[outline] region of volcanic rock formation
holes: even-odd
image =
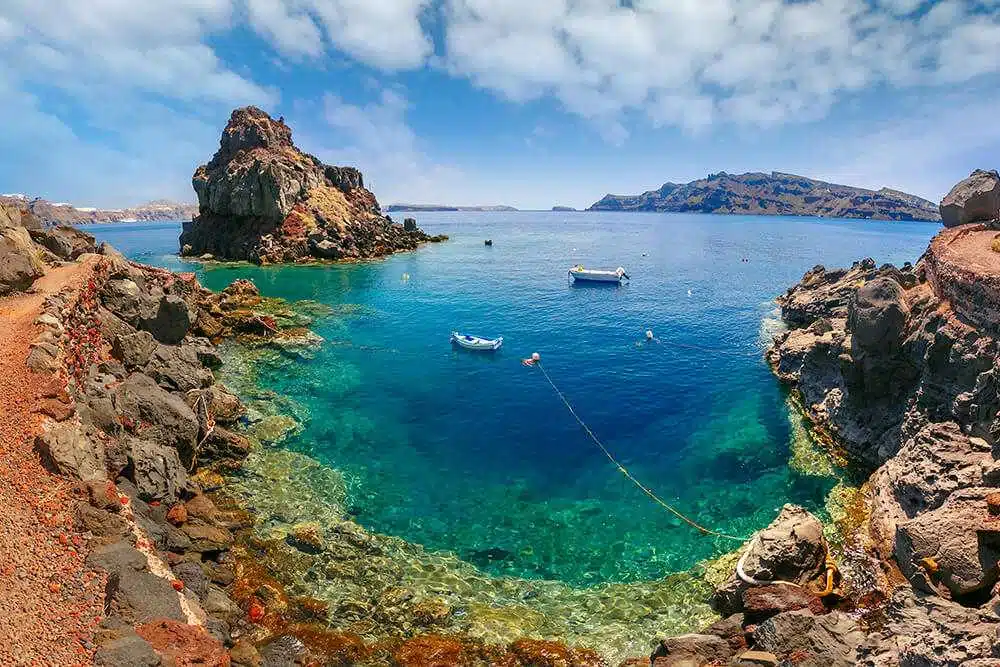
[[[864,521],[851,540],[854,554],[869,553],[867,571],[856,568],[844,577],[874,581],[884,602],[881,631],[868,637],[852,660],[865,665],[921,664],[995,664],[1000,654],[1000,587],[1000,457],[1000,254],[990,249],[996,233],[984,224],[960,224],[968,220],[995,220],[996,172],[978,171],[953,189],[941,204],[946,229],[936,236],[916,266],[878,266],[868,258],[847,269],[813,268],[778,301],[789,331],[777,337],[767,356],[777,375],[794,388],[817,439],[840,451],[861,470],[874,471],[862,489]]]
[[[192,184],[198,196],[200,214],[185,226],[180,239],[182,255],[194,256],[210,254],[218,259],[243,260],[264,263],[371,258],[416,248],[421,242],[442,240],[446,237],[430,237],[419,229],[407,230],[382,214],[375,196],[365,188],[362,175],[356,168],[329,166],[294,147],[291,129],[280,119],[276,121],[255,106],[235,110],[222,134],[219,149],[208,164],[197,167]]]

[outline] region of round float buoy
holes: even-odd
[[[531,356],[532,360],[536,362],[540,361],[540,354],[536,352],[533,352]]]
[[[654,336],[652,330],[647,330],[646,333],[646,339],[649,340],[653,340]]]

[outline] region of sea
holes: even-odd
[[[786,217],[584,212],[419,213],[418,224],[430,234],[447,234],[450,240],[377,261],[339,265],[266,267],[189,262],[177,257],[179,223],[95,225],[86,229],[133,259],[175,270],[194,271],[204,286],[218,291],[237,278],[251,279],[264,295],[328,306],[310,325],[324,342],[307,354],[279,355],[254,364],[254,383],[288,404],[296,425],[272,448],[294,453],[344,480],[336,497],[352,520],[373,533],[392,536],[468,565],[487,579],[557,582],[568,591],[656,581],[732,551],[740,542],[701,533],[651,498],[636,482],[692,521],[728,536],[743,537],[767,525],[786,502],[800,504],[824,517],[827,495],[840,480],[829,465],[802,465],[802,429],[762,354],[780,325],[774,300],[817,263],[836,268],[870,256],[880,263],[915,262],[938,229],[937,224]],[[572,284],[567,269],[576,264],[594,268],[624,268],[630,277],[620,286]],[[448,341],[452,331],[503,339],[501,350],[483,353],[457,349]],[[537,352],[545,372],[521,363]]]

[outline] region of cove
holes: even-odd
[[[102,225],[88,229],[135,259],[177,270],[195,270],[205,287],[220,289],[236,278],[251,278],[266,296],[313,300],[332,308],[334,315],[316,320],[312,329],[326,341],[317,352],[304,355],[271,355],[255,363],[253,382],[278,398],[297,425],[275,446],[305,455],[342,474],[344,510],[365,528],[453,554],[491,575],[562,581],[575,586],[656,579],[732,549],[734,543],[702,536],[654,504],[622,476],[588,440],[536,369],[523,368],[518,359],[536,351],[578,412],[637,478],[701,523],[728,534],[744,536],[768,523],[786,501],[819,511],[834,480],[790,468],[792,431],[783,394],[761,357],[775,295],[815,264],[847,265],[860,256],[898,264],[918,256],[937,227],[933,224],[738,216],[523,212],[423,214],[418,221],[427,232],[449,234],[451,241],[373,263],[314,267],[221,266],[183,263],[174,256],[179,225]],[[633,280],[622,288],[579,288],[569,284],[565,271],[575,263],[596,267],[626,266]],[[505,338],[504,348],[493,356],[454,351],[447,339],[452,330]],[[653,329],[658,343],[642,343],[645,329]]]

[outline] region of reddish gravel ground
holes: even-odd
[[[34,323],[46,295],[60,291],[65,285],[80,284],[87,266],[75,265],[52,269],[34,285],[37,293],[0,299],[0,666],[63,666],[92,664],[91,640],[94,627],[101,620],[104,578],[88,570],[84,563],[88,545],[73,529],[71,484],[45,471],[31,445],[41,425],[41,417],[34,412],[39,396],[51,392],[52,379],[30,372],[25,364],[30,344],[40,332]]]

